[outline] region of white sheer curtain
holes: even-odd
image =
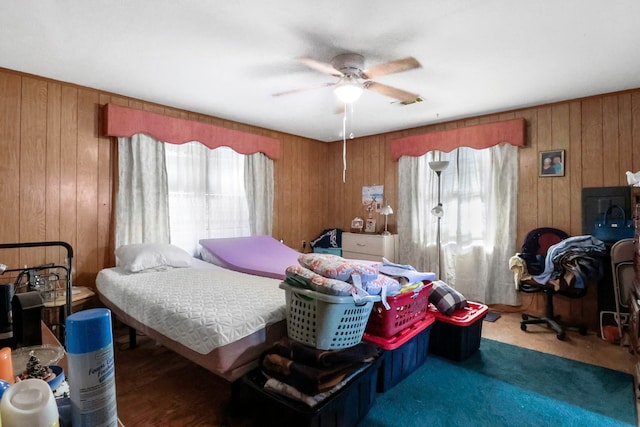
[[[245,171],[244,175],[245,189],[247,196],[250,224],[250,230],[252,235],[271,235],[272,230],[273,218],[274,180],[273,165],[273,161],[262,153],[258,153],[245,156]]]
[[[196,141],[180,145],[163,143],[146,134],[137,134],[130,138],[118,138],[119,186],[116,202],[116,248],[122,244],[151,242],[158,243],[172,243],[197,256],[199,239],[214,237],[231,237],[255,234],[271,234],[273,218],[273,196],[274,190],[273,161],[262,153],[242,155],[227,147],[222,147],[212,150]]]
[[[119,175],[118,190],[116,198],[116,248],[123,244],[138,243],[169,243],[169,218],[167,192],[167,182],[165,165],[164,148],[156,139],[144,134],[136,134],[130,138],[122,137],[118,138],[118,153]]]
[[[212,150],[198,142],[191,142],[184,144],[165,144],[165,149],[168,181],[171,243],[181,247],[193,255],[198,255],[198,241],[203,238],[244,236],[250,235],[249,212],[244,185],[245,175],[244,156],[227,147],[220,147]]]
[[[437,203],[437,175],[427,166],[430,160],[449,160],[449,166],[441,174],[444,215],[441,221],[441,252],[443,269],[441,279],[453,286],[470,300],[491,304],[518,305],[518,295],[514,288],[512,274],[508,267],[509,258],[516,252],[516,221],[518,166],[517,147],[507,144],[501,144],[482,150],[476,150],[464,147],[446,153],[432,152],[420,157],[401,156],[399,163],[399,203],[398,216],[400,249],[399,254],[400,262],[410,264],[423,271],[437,271],[437,244],[436,237],[437,219],[429,212]]]

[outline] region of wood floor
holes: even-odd
[[[158,346],[146,337],[138,337],[139,346],[134,350],[128,350],[127,328],[115,327],[115,338],[116,384],[119,416],[125,427],[140,426],[198,426],[245,427],[250,425],[245,416],[229,414],[227,409],[231,395],[231,384],[167,349]],[[482,333],[484,337],[549,353],[629,373],[634,372],[635,358],[626,347],[611,344],[602,340],[591,330],[587,336],[581,336],[577,333],[569,332],[565,341],[558,341],[553,332],[541,327],[531,326],[526,333],[519,328],[520,312],[511,313],[496,307],[503,315],[495,322],[483,322]]]

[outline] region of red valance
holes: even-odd
[[[176,144],[181,144],[192,141],[198,141],[211,149],[222,146],[227,146],[242,154],[253,154],[260,151],[272,159],[278,159],[280,155],[280,141],[277,139],[195,121],[171,117],[156,113],[144,111],[112,104],[106,104],[104,108],[105,120],[105,128],[107,136],[128,137],[138,133],[146,133],[161,141]]]
[[[524,146],[525,140],[525,119],[516,119],[460,128],[405,137],[390,141],[391,154],[392,160],[397,160],[402,156],[421,156],[430,151],[436,150],[447,152],[463,146],[478,149],[484,149],[502,143],[507,143],[517,146]]]

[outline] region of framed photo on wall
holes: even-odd
[[[539,177],[556,177],[565,175],[565,150],[552,150],[548,151],[539,151]]]

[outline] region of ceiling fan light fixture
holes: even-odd
[[[345,79],[336,86],[334,93],[339,100],[345,103],[351,103],[356,101],[362,95],[363,89],[361,85],[356,81],[352,79]]]

